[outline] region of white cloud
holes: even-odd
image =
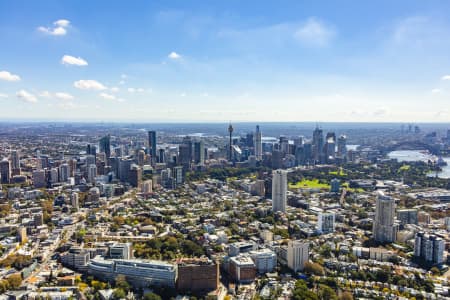
[[[71,100],[75,98],[70,94],[62,92],[58,92],[54,94],[57,99],[64,100]]]
[[[79,89],[86,90],[105,90],[106,88],[104,85],[99,82],[95,80],[78,80],[80,81],[75,81],[73,85],[77,88]]]
[[[445,75],[441,77],[441,80],[450,80],[450,75]]]
[[[187,95],[187,94],[183,92],[183,93],[180,94],[181,97],[186,97]]]
[[[69,26],[70,22],[70,21],[63,19],[61,19],[54,22],[52,27],[46,27],[42,26],[38,27],[38,31],[42,32],[49,35],[58,36],[62,36],[67,34],[67,30],[65,29]]]
[[[71,65],[82,66],[86,66],[88,65],[87,61],[83,59],[80,57],[76,57],[68,55],[64,55],[61,60],[61,63],[65,65]]]
[[[70,23],[70,21],[65,19],[61,19],[56,21],[53,23],[55,26],[63,27],[67,27]]]
[[[297,40],[306,45],[315,46],[325,46],[334,38],[336,34],[335,30],[331,27],[325,24],[321,21],[317,19],[313,18],[309,18],[302,26],[295,31],[294,36]]]
[[[119,81],[120,86],[121,85],[124,85],[126,83],[124,82],[126,81],[123,80]]]
[[[175,52],[171,52],[168,56],[168,58],[175,60],[179,59],[181,58],[181,54],[180,56],[179,54]]]
[[[10,97],[6,94],[0,93],[0,98],[7,98]]]
[[[104,99],[109,100],[116,100],[116,96],[111,94],[104,93],[101,93],[98,95]]]
[[[125,74],[121,74],[121,79],[126,79],[129,77]]]
[[[20,100],[31,103],[36,103],[37,101],[37,100],[36,96],[24,90],[21,90],[17,92],[16,95]]]
[[[43,92],[39,93],[39,96],[42,97],[47,98],[51,98],[52,96],[50,92],[48,91],[42,91]]]
[[[145,92],[145,89],[143,88],[133,88],[131,87],[126,90],[130,93],[141,93]]]
[[[20,77],[17,75],[11,73],[7,71],[0,71],[0,78],[1,80],[10,81],[20,81]]]
[[[381,107],[379,108],[374,111],[373,110],[373,115],[378,116],[384,116],[388,114],[389,114],[389,109],[384,107]]]
[[[431,91],[432,94],[438,94],[442,92],[442,90],[437,88],[433,89]]]
[[[117,87],[111,87],[110,90],[111,92],[116,93],[120,91],[121,90]]]

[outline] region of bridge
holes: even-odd
[[[440,151],[439,148],[433,146],[420,141],[403,141],[405,142],[400,142],[392,145],[388,145],[383,148],[383,151],[387,153],[392,151],[401,150],[428,150],[431,154],[438,155],[439,155]]]

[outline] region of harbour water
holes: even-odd
[[[400,162],[417,161],[423,161],[427,162],[429,160],[436,161],[438,158],[426,151],[420,150],[400,150],[396,151],[393,151],[388,154],[388,158],[396,159]],[[439,178],[446,178],[444,179],[450,178],[450,157],[443,157],[443,159],[447,164],[446,166],[442,166],[442,171],[436,173]],[[432,173],[427,176],[436,176],[435,172]]]

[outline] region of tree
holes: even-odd
[[[19,288],[22,282],[22,278],[20,273],[16,273],[11,275],[6,278],[9,284],[9,285],[12,289],[16,289]]]
[[[121,289],[125,292],[127,292],[129,291],[131,287],[129,283],[127,281],[125,276],[123,275],[118,275],[115,280],[116,287],[119,289]]]
[[[323,276],[324,274],[324,270],[322,266],[320,264],[312,262],[306,262],[304,268],[304,272],[308,274],[311,274],[319,276]]]
[[[344,291],[339,298],[339,300],[353,300],[353,296],[350,292],[346,291]]]
[[[144,294],[144,300],[162,300],[162,298],[158,295],[152,292],[151,292]]]
[[[113,293],[114,300],[115,299],[122,299],[126,297],[126,293],[123,289],[119,288],[116,288]]]
[[[319,299],[324,300],[338,300],[338,298],[334,290],[328,286],[326,285],[320,284],[319,287],[318,296],[319,294]]]
[[[318,296],[313,292],[309,290],[304,280],[297,280],[295,287],[293,291],[293,295],[292,299],[295,300],[319,300]]]

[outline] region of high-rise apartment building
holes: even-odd
[[[292,240],[288,242],[287,253],[287,266],[295,272],[301,271],[304,269],[305,263],[309,261],[309,243],[304,241],[296,240]]]
[[[255,139],[254,145],[255,149],[255,155],[257,160],[262,160],[262,133],[261,133],[259,125],[256,126]]]
[[[284,212],[286,211],[287,193],[287,171],[279,169],[272,172],[272,208],[273,212],[279,211]]]
[[[156,131],[148,131],[148,141],[149,149],[148,153],[151,155],[151,160],[153,165],[156,161],[157,147],[157,138]]]
[[[444,255],[445,243],[443,239],[434,235],[429,235],[422,232],[418,232],[415,237],[414,252],[414,256],[422,259],[429,263],[440,264],[444,262]]]
[[[375,241],[382,242],[394,242],[396,238],[398,227],[394,222],[395,214],[395,199],[389,196],[383,195],[385,194],[379,191],[376,202],[376,206],[375,219],[373,223],[373,236]]]
[[[320,232],[325,233],[331,233],[335,231],[335,214],[333,213],[319,213],[318,215],[318,219],[317,228]]]

